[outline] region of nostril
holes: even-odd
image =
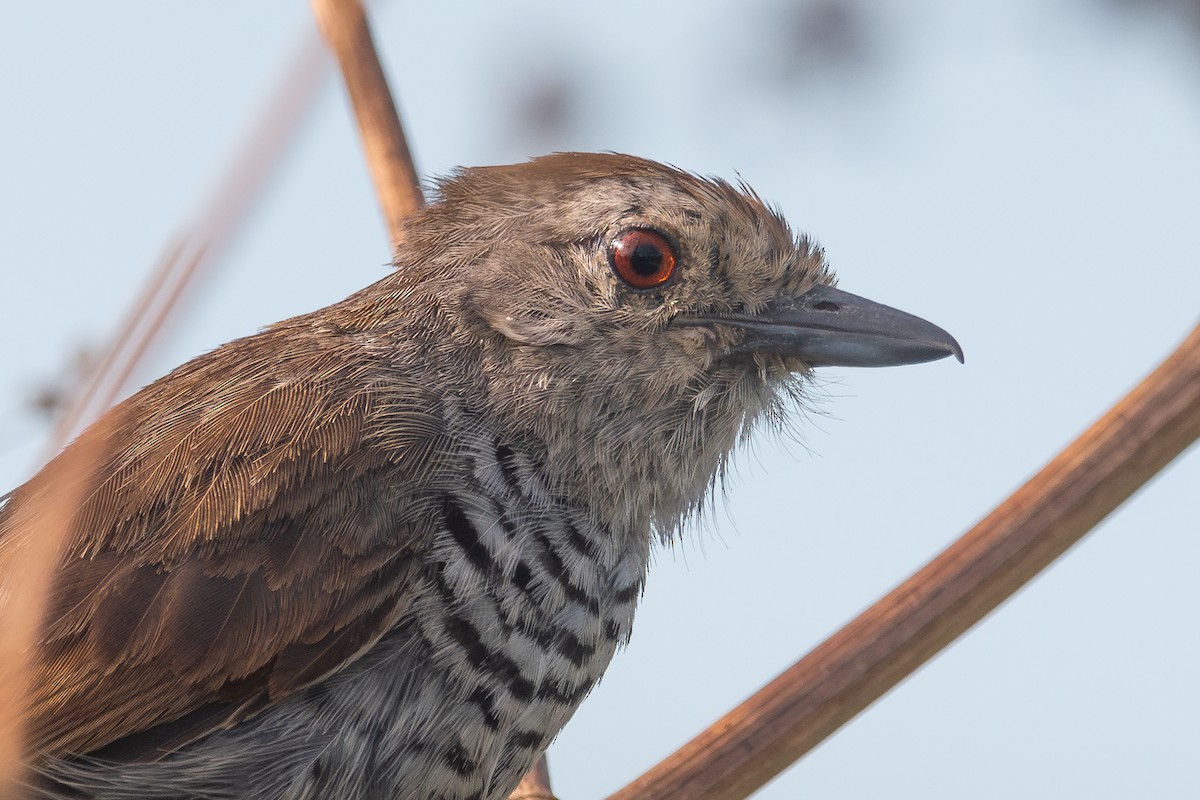
[[[815,310],[835,312],[840,310],[840,306],[836,303],[826,300],[822,300],[813,305]]]

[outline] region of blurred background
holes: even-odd
[[[1200,320],[1200,5],[1186,1],[830,0],[573,4],[530,2],[377,3],[376,32],[421,173],[434,177],[462,164],[506,163],[554,150],[618,150],[749,183],[825,246],[844,288],[928,317],[959,337],[968,359],[888,371],[825,370],[799,443],[760,438],[741,458],[727,497],[678,550],[658,552],[632,642],[549,752],[556,793],[565,800],[603,797],[654,764],[858,613],[968,528],[1147,373]],[[25,4],[0,29],[0,493],[22,482],[44,457],[54,413],[106,344],[171,235],[196,215],[312,25],[307,4],[284,0]],[[761,798],[1200,798],[1200,593],[1200,459],[1193,450],[997,613],[760,793]],[[386,273],[389,246],[340,84],[331,71],[257,204],[211,271],[193,283],[130,386],[142,385],[194,355],[269,323],[335,301]]]

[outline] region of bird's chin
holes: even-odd
[[[736,347],[726,349],[714,356],[713,369],[750,378],[767,385],[774,385],[799,377],[806,377],[812,374],[814,367],[799,356]]]

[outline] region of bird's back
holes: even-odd
[[[458,392],[431,392],[390,358],[385,391],[377,385],[381,371],[355,333],[315,338],[304,318],[209,353],[137,394],[84,435],[109,440],[56,572],[32,686],[28,737],[47,774],[94,797],[136,796],[147,785],[186,795],[277,797],[322,797],[332,790],[418,794],[436,786],[446,798],[487,797],[507,791],[582,700],[628,633],[647,561],[648,536],[608,529],[596,515],[556,493],[534,452],[507,438]],[[0,539],[16,537],[32,497],[54,490],[39,476],[16,492],[0,515]]]

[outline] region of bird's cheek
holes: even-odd
[[[555,345],[578,346],[586,340],[587,326],[562,314],[557,314],[547,310],[531,307],[516,308],[510,303],[504,304],[493,302],[475,302],[474,311],[486,325],[512,342],[538,346],[550,346]]]
[[[812,373],[814,369],[809,363],[798,357],[792,356],[779,357],[780,366],[779,371],[785,374],[794,374],[807,375]]]
[[[687,359],[706,371],[722,359],[729,349],[729,343],[724,341],[725,337],[720,331],[705,327],[690,327],[671,330],[671,337],[676,347]]]
[[[797,375],[804,376],[810,375],[813,371],[813,367],[799,358],[772,353],[755,353],[752,357],[755,372],[760,380],[765,383],[775,385],[787,381]]]

